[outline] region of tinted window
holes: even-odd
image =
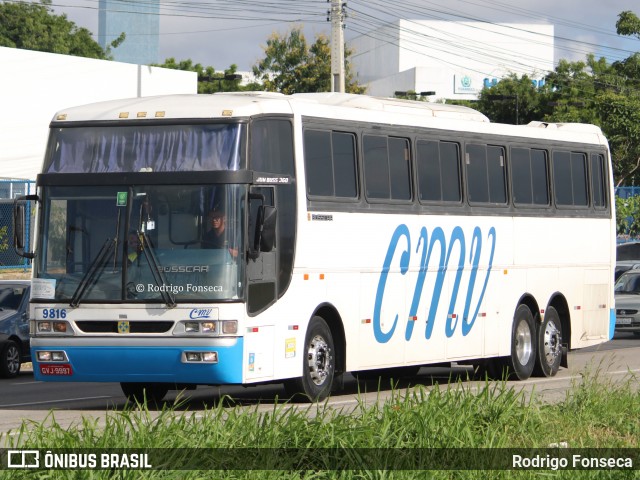
[[[407,200],[411,199],[410,172],[410,159],[409,140],[402,138],[396,138],[392,137],[388,139],[389,151],[389,164],[391,187],[391,198],[396,199]]]
[[[290,121],[282,119],[264,119],[253,121],[251,128],[251,168],[256,171],[293,175],[294,169],[292,127]]]
[[[531,149],[531,166],[533,195],[533,203],[537,205],[549,205],[548,163],[546,151],[543,150]]]
[[[307,129],[304,133],[304,146],[307,193],[311,196],[332,196],[353,198],[357,196],[356,171],[355,163],[356,159],[355,142],[355,136],[349,133],[333,132]]]
[[[571,176],[571,160],[569,152],[562,152],[554,151],[553,156],[554,188],[556,203],[558,205],[573,205],[572,181]]]
[[[513,148],[511,151],[511,167],[513,200],[515,205],[522,204],[533,204],[533,191],[531,173],[531,167],[530,150],[525,148]]]
[[[604,156],[600,154],[591,154],[590,158],[591,168],[591,179],[593,202],[594,207],[599,208],[606,208],[607,204],[606,199],[606,170],[604,160]]]
[[[338,197],[349,197],[353,198],[357,196],[356,166],[355,135],[347,133],[332,132],[332,147],[334,170],[335,194]]]
[[[469,200],[472,203],[485,203],[502,204],[506,203],[505,172],[505,159],[503,147],[468,144],[466,151],[467,153],[466,158],[468,178]]]
[[[367,198],[382,198],[386,199],[390,198],[389,171],[387,145],[387,137],[366,135],[363,140],[365,180]]]
[[[461,202],[460,161],[459,144],[448,142],[440,142],[440,156],[442,176],[442,180],[443,200],[450,202]]]
[[[329,196],[333,195],[333,175],[331,153],[330,133],[326,131],[310,130],[305,130],[304,137],[304,146],[305,164],[307,187],[307,194],[317,196]]]
[[[449,142],[427,141],[419,140],[417,144],[417,159],[419,194],[422,201],[437,201],[457,202],[461,201],[460,188],[459,151],[457,144]]]
[[[368,198],[379,199],[388,199],[407,200],[411,199],[410,174],[410,159],[409,140],[401,138],[369,135],[365,135],[363,139],[363,149],[366,193]]]
[[[588,205],[587,190],[586,164],[586,155],[581,153],[557,151],[553,153],[554,188],[555,188],[556,203],[561,206],[584,206]]]
[[[487,167],[486,146],[469,144],[466,148],[466,163],[468,183],[468,191],[469,201],[475,203],[485,203],[489,201],[489,194],[487,176]]]
[[[487,168],[489,188],[489,199],[490,203],[502,204],[506,203],[505,172],[505,155],[503,147],[489,146],[487,149]]]
[[[512,183],[514,204],[519,205],[548,205],[549,199],[548,191],[547,172],[546,152],[542,150],[523,148],[513,148],[511,151]]]

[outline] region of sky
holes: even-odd
[[[640,3],[635,0],[404,0],[346,0],[345,41],[400,18],[411,20],[426,19],[464,22],[477,21],[492,23],[550,23],[554,25],[556,50],[555,59],[583,60],[588,53],[604,56],[610,61],[621,60],[640,50],[640,39],[617,36],[615,24],[620,12],[630,10],[640,17]],[[302,27],[310,44],[318,34],[330,35],[330,24],[327,20],[327,10],[331,7],[327,0],[197,0],[187,2],[183,0],[160,0],[160,36],[159,41],[160,63],[170,57],[180,60],[188,59],[220,71],[235,63],[240,71],[249,70],[264,57],[264,47],[269,36],[275,32],[284,35],[294,26]],[[98,32],[98,0],[52,0],[52,6],[56,14],[66,14],[68,19],[92,32],[96,40]],[[134,40],[135,36],[129,35],[128,39]],[[143,2],[148,0],[130,0]]]

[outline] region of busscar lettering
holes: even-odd
[[[497,237],[495,227],[491,227],[485,238],[480,227],[476,226],[471,235],[470,245],[467,258],[467,240],[462,227],[457,226],[450,232],[449,239],[441,227],[434,228],[430,236],[426,227],[421,227],[415,252],[421,252],[419,267],[408,317],[413,319],[417,315],[427,280],[431,280],[432,290],[424,335],[427,340],[431,338],[436,324],[436,313],[440,304],[441,296],[449,268],[453,266],[451,289],[446,321],[444,325],[445,334],[449,339],[459,329],[463,336],[468,335],[473,328],[486,291],[492,268]],[[386,343],[392,338],[398,325],[399,314],[396,314],[391,326],[387,331],[383,331],[382,307],[390,272],[395,258],[399,259],[400,275],[407,275],[412,254],[410,230],[406,225],[400,224],[392,235],[383,264],[375,298],[373,316],[373,328],[375,339],[380,343]],[[474,306],[473,302],[483,251],[483,237],[491,243],[488,258],[484,257],[487,266],[483,284]],[[466,268],[469,272],[463,314],[461,319],[454,313],[461,287],[462,275]],[[416,322],[407,320],[405,331],[405,340],[409,341],[412,337]],[[438,250],[437,260],[431,261],[435,250]]]
[[[158,269],[160,272],[167,273],[205,273],[209,271],[209,265],[172,265],[170,266],[159,266]]]

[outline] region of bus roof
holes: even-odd
[[[203,119],[246,118],[261,114],[298,114],[303,116],[354,120],[381,123],[399,124],[448,129],[541,138],[567,138],[567,134],[578,141],[599,144],[607,143],[600,128],[594,125],[571,123],[532,122],[527,125],[492,124],[485,115],[471,108],[447,104],[339,93],[303,93],[290,95],[268,92],[230,92],[211,94],[181,94],[113,100],[64,109],[55,114],[53,121],[56,126],[69,122],[112,121],[126,121],[148,119]],[[372,111],[380,115],[371,115]]]

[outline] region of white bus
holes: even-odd
[[[611,340],[615,324],[613,288],[615,233],[612,175],[608,145],[598,126],[536,123],[519,126],[490,123],[484,115],[464,107],[333,93],[304,94],[238,93],[232,94],[164,96],[113,101],[66,109],[54,115],[42,172],[37,179],[37,194],[16,201],[16,249],[33,260],[31,339],[35,378],[46,381],[120,382],[127,397],[160,399],[170,390],[206,385],[280,383],[314,401],[326,398],[346,372],[400,375],[430,364],[454,363],[475,365],[492,374],[504,372],[523,380],[534,374],[552,377],[565,362],[567,351]],[[25,200],[35,200],[37,209],[33,252],[23,239]]]

